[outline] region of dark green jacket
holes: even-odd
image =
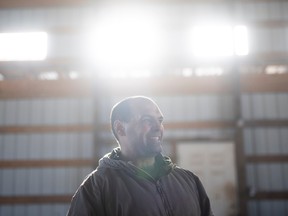
[[[78,189],[73,197],[67,216],[86,216],[90,215],[101,216],[212,216],[210,203],[205,191],[198,177],[191,172],[180,168],[174,165],[169,158],[159,155],[155,158],[158,170],[157,175],[153,177],[130,163],[125,161],[121,160],[119,148],[116,148],[109,154],[103,157],[99,162],[99,167],[87,177]]]

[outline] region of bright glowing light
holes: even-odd
[[[196,68],[195,73],[196,76],[219,76],[223,74],[223,69],[220,67],[198,67],[200,68]]]
[[[184,77],[188,77],[193,75],[193,69],[191,68],[183,68],[182,70],[182,74]]]
[[[234,44],[235,54],[238,55],[247,55],[249,53],[248,42],[248,38],[247,27],[245,26],[235,26],[234,29]]]
[[[47,33],[43,32],[29,32],[27,33],[0,33],[0,61],[11,61],[42,60],[46,58],[47,52]]]
[[[93,24],[94,28],[90,30],[88,42],[89,46],[89,57],[95,65],[105,68],[124,68],[128,67],[133,68],[142,68],[145,66],[153,64],[161,60],[161,54],[164,49],[163,43],[165,39],[162,33],[158,18],[156,14],[140,8],[134,7],[119,7],[115,8],[110,8],[101,12],[100,16],[96,17]]]
[[[70,71],[68,75],[70,79],[78,79],[80,76],[79,72],[75,71]]]
[[[134,73],[131,73],[130,76],[134,78],[147,78],[151,76],[151,72],[148,70],[145,70],[141,71],[134,71]]]
[[[266,74],[279,74],[288,73],[288,67],[285,65],[268,65],[265,69]]]
[[[195,56],[231,56],[233,53],[233,43],[231,35],[231,28],[230,28],[226,26],[197,26],[195,27],[194,27],[192,35],[193,39],[193,52]]]
[[[43,72],[38,75],[38,78],[41,80],[55,80],[59,79],[59,74],[57,72],[53,71],[49,71],[47,72]]]
[[[240,55],[248,55],[248,45],[247,28],[244,26],[237,26],[233,28],[229,26],[225,25],[214,25],[216,26],[208,25],[201,26],[194,26],[192,33],[192,48],[194,56],[203,57],[215,57],[232,56],[233,54]]]

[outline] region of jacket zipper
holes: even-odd
[[[158,193],[159,193],[161,198],[164,205],[164,206],[167,216],[173,216],[172,210],[164,191],[163,192],[163,188],[162,188],[160,180],[156,182],[156,186]]]
[[[155,182],[156,188],[158,192],[159,193],[163,203],[165,211],[167,216],[173,216],[172,209],[169,203],[166,195],[165,194],[161,185],[161,181],[160,180],[156,181],[150,174],[143,170],[135,166],[134,164],[130,163],[128,163],[132,166],[144,173],[150,178],[151,178],[151,180]]]

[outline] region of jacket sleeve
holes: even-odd
[[[92,175],[85,179],[84,181],[77,190],[73,196],[72,199],[69,209],[67,213],[67,216],[90,216],[94,215],[101,216],[105,216],[105,212],[104,205],[102,205],[101,192],[101,191],[93,175]]]
[[[200,180],[196,175],[195,178],[195,179],[199,194],[199,200],[201,211],[201,216],[214,216],[214,215],[211,208],[210,201],[202,184]]]

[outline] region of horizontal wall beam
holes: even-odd
[[[0,196],[0,203],[1,205],[14,204],[12,205],[19,204],[33,204],[56,203],[70,203],[73,195],[34,195],[32,196]]]
[[[64,79],[60,80],[48,80],[50,81],[44,80],[8,80],[0,82],[0,99],[25,98],[33,98],[52,97],[56,98],[61,97],[91,97],[93,92],[92,87],[92,83],[88,80],[73,80]]]
[[[191,77],[169,76],[165,78],[163,76],[162,78],[156,77],[152,78],[134,79],[99,79],[96,88],[100,94],[99,96],[126,95],[131,95],[131,91],[135,95],[152,95],[156,96],[160,95],[171,95],[169,96],[178,95],[203,94],[208,93],[212,94],[223,93],[230,93],[233,89],[233,85],[230,76],[206,77]]]
[[[180,129],[200,129],[219,128],[233,128],[235,125],[234,121],[220,121],[214,120],[216,121],[186,121],[176,122],[178,121],[172,122],[165,122],[164,125],[165,129],[175,130]],[[102,124],[98,126],[97,125],[96,130],[106,131],[110,130],[110,124]]]
[[[284,120],[280,119],[274,120],[270,119],[272,120],[245,120],[244,122],[244,126],[247,127],[288,127],[288,120]]]
[[[47,167],[80,167],[85,166],[89,167],[93,166],[94,162],[93,160],[89,159],[53,159],[49,160],[1,160],[0,163],[0,168],[12,168],[10,169],[17,168],[28,168]]]
[[[246,156],[246,161],[249,163],[280,163],[288,162],[288,156],[286,155],[255,155],[251,156]]]
[[[256,192],[254,196],[248,197],[248,199],[257,200],[288,200],[288,191],[262,191],[264,192],[258,191],[260,192]]]
[[[92,132],[98,130],[102,131],[106,131],[110,130],[110,124],[102,124],[97,126],[88,124],[86,125],[35,125],[27,126],[29,125],[17,126],[0,126],[0,133],[5,134],[14,133],[12,134],[23,133],[38,133],[61,132]],[[197,129],[218,128],[231,128],[235,126],[235,121],[219,121],[204,121],[170,122],[165,122],[165,129]],[[288,120],[282,120],[244,120],[244,127],[288,127]]]
[[[42,0],[20,0],[22,1],[16,0],[11,0],[7,1],[3,0],[0,0],[0,8],[25,8],[30,7],[28,8],[39,7],[55,7],[64,6],[68,7],[75,6],[87,5],[90,1],[86,0],[48,0],[50,1]]]
[[[201,129],[218,128],[230,128],[235,126],[235,123],[232,121],[201,121],[195,122],[191,121],[193,122],[169,122],[164,124],[166,129]]]
[[[7,134],[11,133],[15,134],[20,133],[38,133],[63,132],[93,132],[95,128],[95,126],[93,125],[51,125],[47,126],[43,125],[34,125],[32,126],[0,126],[0,133],[3,134]]]
[[[288,74],[269,75],[263,74],[250,74],[248,75],[243,75],[241,78],[241,87],[243,92],[247,92],[251,93],[256,92],[288,92],[288,84],[287,86],[288,80]]]
[[[125,80],[102,78],[95,79],[94,81],[90,79],[72,80],[63,79],[50,81],[36,80],[8,80],[0,82],[0,99],[25,98],[54,97],[93,97],[93,94],[99,94],[99,97],[103,96],[118,95],[130,95],[132,90],[134,95],[172,95],[207,94],[230,93],[233,91],[233,82],[231,77],[226,75],[227,76],[207,77],[173,77],[161,78],[161,82],[158,78],[134,79],[127,79]],[[288,92],[288,74],[274,75],[257,75],[243,75],[241,79],[242,92]]]

